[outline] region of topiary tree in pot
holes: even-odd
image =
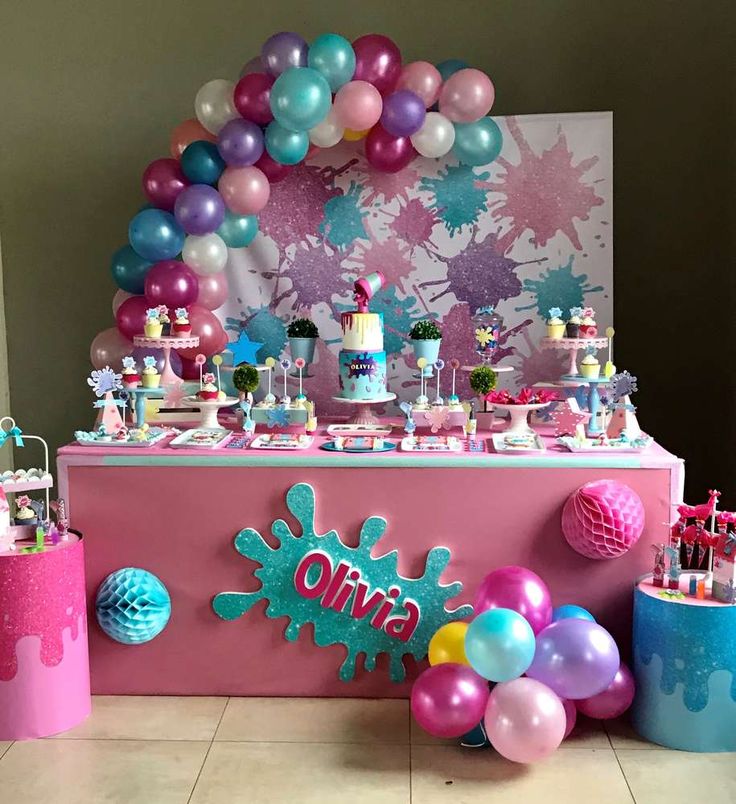
[[[424,377],[432,377],[432,367],[438,359],[442,337],[442,333],[439,327],[433,320],[424,319],[415,323],[409,333],[409,338],[413,348],[416,360],[423,357],[427,361],[427,365],[423,370]]]
[[[314,322],[306,318],[299,318],[291,322],[287,328],[287,336],[289,340],[292,361],[300,357],[309,365],[314,359],[316,340],[319,336],[319,332],[317,327]]]

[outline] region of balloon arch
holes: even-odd
[[[135,215],[129,224],[129,243],[113,254],[111,270],[119,289],[112,303],[117,326],[100,332],[91,345],[91,361],[98,368],[119,365],[122,357],[133,351],[132,338],[143,331],[148,307],[188,307],[192,333],[201,339],[198,349],[181,350],[173,366],[185,378],[199,375],[193,359],[198,352],[211,356],[223,350],[229,340],[214,311],[228,298],[225,270],[229,249],[248,247],[258,233],[258,213],[268,204],[271,183],[279,182],[315,149],[332,147],[342,140],[364,140],[366,161],[377,171],[400,172],[418,155],[434,159],[452,152],[461,163],[473,166],[490,164],[501,152],[502,136],[499,127],[488,115],[494,100],[494,84],[486,74],[454,58],[436,65],[421,60],[403,65],[400,50],[386,35],[368,34],[351,43],[339,34],[323,34],[310,45],[296,33],[280,32],[267,39],[259,56],[246,64],[237,83],[219,78],[208,82],[196,93],[195,117],[178,125],[171,134],[171,157],[154,160],[145,169],[141,183],[149,204]]]

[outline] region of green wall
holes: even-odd
[[[614,110],[615,159],[616,362],[640,376],[640,421],[667,446],[687,459],[691,497],[716,484],[727,492],[723,503],[736,504],[734,343],[736,331],[734,267],[734,44],[736,28],[733,0],[620,2],[596,0],[364,0],[237,2],[230,0],[74,0],[5,0],[0,6],[0,232],[3,251],[13,414],[30,430],[44,433],[58,446],[90,415],[88,347],[96,332],[113,324],[110,303],[114,290],[108,267],[110,254],[125,241],[128,219],[141,203],[140,174],[150,159],[166,154],[169,130],[190,115],[198,86],[215,77],[233,78],[271,32],[294,29],[309,39],[331,29],[350,37],[377,30],[395,38],[407,60],[461,57],[487,71],[497,84],[497,114],[599,110]]]

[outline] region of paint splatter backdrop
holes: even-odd
[[[510,382],[525,385],[558,376],[566,360],[555,352],[540,352],[537,345],[544,332],[543,318],[550,307],[593,306],[601,331],[612,322],[612,115],[608,113],[496,117],[505,139],[499,160],[486,167],[461,167],[451,158],[432,160],[419,157],[398,174],[379,174],[370,169],[356,144],[346,143],[316,154],[308,164],[296,167],[286,179],[272,186],[271,200],[260,217],[261,232],[249,249],[231,250],[227,268],[231,297],[218,312],[232,340],[243,326],[252,340],[264,343],[257,358],[278,357],[288,346],[286,327],[294,317],[311,317],[319,327],[321,337],[307,388],[321,414],[345,411],[330,400],[337,391],[337,353],[342,343],[338,313],[354,308],[351,283],[360,275],[381,269],[389,282],[374,298],[370,307],[384,314],[390,389],[406,398],[418,393],[413,352],[406,336],[414,322],[427,316],[437,321],[443,332],[442,357],[477,364],[470,318],[478,307],[493,304],[505,318],[505,332],[497,358],[518,369]],[[464,375],[458,392],[467,397],[471,395]]]

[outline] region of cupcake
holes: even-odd
[[[591,354],[587,354],[580,364],[580,372],[583,377],[589,379],[599,378],[600,374],[600,363],[592,352]]]
[[[162,325],[162,336],[170,336],[172,327],[171,326],[171,320],[168,313],[169,313],[168,308],[164,305],[159,305],[159,319]]]
[[[142,383],[144,388],[159,388],[161,377],[156,366],[156,358],[151,355],[144,357],[144,365]]]
[[[30,507],[31,501],[27,495],[22,495],[17,497],[16,502],[17,511],[15,517],[15,525],[36,525],[38,520],[36,512]]]
[[[574,307],[569,309],[570,317],[568,320],[566,326],[566,337],[571,338],[578,338],[580,335],[580,325],[582,320],[583,310],[581,307]]]
[[[183,307],[175,309],[175,319],[172,328],[172,334],[176,337],[187,337],[191,335],[192,328],[190,323],[187,309]]]
[[[162,332],[162,325],[160,319],[160,313],[159,308],[150,308],[146,310],[146,321],[144,325],[144,333],[146,337],[157,338],[161,336]]]
[[[129,390],[135,390],[141,383],[141,378],[139,374],[133,356],[127,356],[122,359],[123,370],[122,371],[122,384],[124,389]]]
[[[203,377],[203,386],[197,394],[197,397],[202,400],[218,400],[218,389],[215,383],[215,375],[211,373],[206,373]]]
[[[583,316],[579,328],[579,333],[582,338],[595,338],[597,335],[597,326],[595,320],[595,311],[589,307],[583,311]]]
[[[561,339],[565,333],[565,322],[561,319],[562,311],[559,307],[554,307],[549,310],[549,317],[547,321],[547,336],[551,339]]]

